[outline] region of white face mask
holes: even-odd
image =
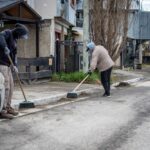
[[[28,35],[27,34],[20,37],[23,39],[28,39]]]
[[[91,55],[93,53],[93,49],[89,49],[88,51]]]

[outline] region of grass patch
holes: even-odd
[[[68,73],[62,72],[60,73],[56,73],[52,75],[52,81],[56,81],[71,82],[80,82],[84,79],[87,74],[86,74],[82,72],[78,72]],[[98,81],[99,77],[99,76],[97,72],[93,72],[95,73],[92,73],[92,75],[88,77],[86,81],[84,82],[87,83],[95,83],[97,79]]]
[[[85,74],[85,73],[81,71],[81,72],[66,73],[64,72],[58,73],[54,73],[52,76],[52,77],[51,81],[66,82],[75,82],[79,83],[80,82],[85,78],[87,74]],[[84,83],[95,84],[101,84],[99,77],[99,73],[95,71],[96,72],[93,72],[91,76],[88,77]],[[116,83],[114,82],[119,82],[126,79],[126,77],[125,76],[121,76],[115,75],[112,72],[111,79],[111,84]]]

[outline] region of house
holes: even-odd
[[[123,62],[125,66],[133,65],[133,67],[136,67],[137,65],[137,68],[141,69],[142,63],[147,61],[150,62],[150,51],[149,47],[150,35],[150,12],[141,10],[141,6],[139,2],[138,4],[139,4],[137,8],[131,9],[129,19],[129,24],[128,39],[127,46],[124,52],[123,56],[124,61]],[[145,49],[144,47],[145,44]]]
[[[26,24],[30,31],[29,41],[24,41],[20,40],[18,43],[18,49],[22,49],[18,52],[18,56],[26,58],[41,57],[54,56],[55,71],[57,72],[66,70],[71,71],[78,70],[78,59],[78,53],[76,56],[76,43],[74,40],[74,36],[76,35],[76,31],[72,31],[72,27],[76,25],[76,0],[13,0],[9,1],[1,0],[0,3],[0,20],[0,31],[8,27],[12,28],[14,24],[18,22]]]
[[[142,54],[141,50],[138,50],[141,48],[140,43],[149,40],[150,33],[150,23],[149,12],[145,12],[141,10],[141,1],[139,0],[132,0],[131,7],[129,13],[128,30],[129,28],[127,35],[128,41],[126,46],[123,52],[122,53],[120,58],[116,61],[116,65],[119,66],[121,65],[126,67],[127,66],[133,66],[135,62],[136,63],[140,64],[142,60]],[[82,40],[83,30],[83,0],[77,0],[77,10],[76,8],[77,15],[76,21],[77,23],[75,28],[79,31],[77,32],[81,33],[80,36]],[[148,52],[145,52],[144,55],[145,58],[149,57],[150,55]],[[134,61],[133,57],[137,57],[136,62]],[[148,45],[149,47],[149,42]],[[78,37],[79,39],[79,36]]]
[[[38,57],[39,55],[39,28],[38,30],[39,23],[41,19],[41,16],[26,3],[25,4],[24,0],[10,0],[12,1],[1,0],[0,3],[0,31],[1,31],[7,28],[13,28],[16,22],[17,23],[22,23],[26,25],[29,29],[30,33],[29,38],[30,39],[26,41],[20,40],[18,43],[18,56],[21,57]]]
[[[51,55],[54,56],[55,60],[55,71],[57,72],[61,71],[65,71],[67,67],[69,67],[71,72],[72,65],[73,63],[74,65],[74,43],[72,43],[73,37],[72,27],[76,25],[76,0],[26,0],[27,3],[34,9],[39,13],[42,18],[41,22],[40,23],[40,37],[39,35],[40,40],[39,47],[40,51],[39,56],[47,56]],[[70,40],[67,42],[68,38]],[[70,45],[70,42],[71,42],[72,46]]]

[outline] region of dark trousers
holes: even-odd
[[[105,91],[105,93],[103,94],[110,95],[110,81],[111,75],[112,67],[104,71],[102,71],[100,75],[101,75],[101,82]]]

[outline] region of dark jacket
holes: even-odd
[[[7,47],[8,47],[10,51],[10,57],[11,57],[14,64],[15,65],[17,65],[17,61],[16,57],[17,51],[17,45],[16,40],[13,36],[12,31],[8,29],[9,30],[5,30],[1,32],[0,33],[0,65],[4,65],[9,66],[11,65],[9,60],[7,56],[4,51],[6,46]]]

